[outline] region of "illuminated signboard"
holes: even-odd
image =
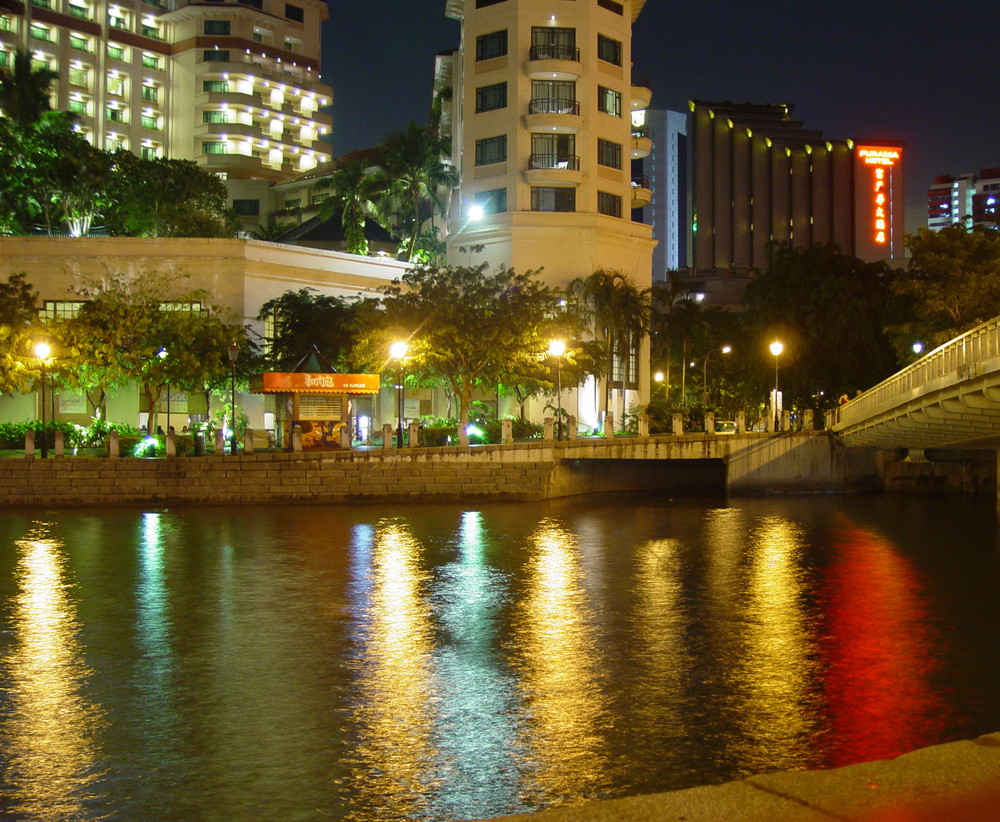
[[[865,197],[872,205],[870,227],[875,245],[883,246],[891,242],[892,237],[894,174],[901,161],[901,149],[893,147],[858,146],[857,155],[867,169],[864,177],[867,188]]]

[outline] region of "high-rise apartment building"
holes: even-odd
[[[631,160],[649,154],[650,142],[642,127],[633,128],[633,113],[648,106],[651,91],[633,83],[631,68],[631,29],[646,0],[581,0],[540,3],[536,0],[447,0],[446,14],[462,21],[462,43],[453,65],[454,91],[453,156],[462,181],[452,205],[449,248],[455,259],[468,260],[457,248],[484,245],[483,259],[522,270],[544,268],[543,277],[560,287],[601,267],[623,270],[648,286],[653,243],[649,226],[630,220],[633,203],[644,204],[640,185],[633,198]]]
[[[445,14],[461,21],[461,44],[451,67],[453,108],[452,151],[461,182],[452,199],[448,241],[448,258],[458,264],[482,262],[511,266],[519,271],[542,269],[543,280],[560,289],[600,268],[625,272],[641,289],[650,286],[653,242],[650,226],[632,220],[632,208],[648,204],[650,191],[640,182],[633,186],[631,160],[649,155],[651,144],[642,119],[652,93],[645,84],[633,80],[631,52],[632,28],[646,0],[447,0]],[[634,355],[617,362],[610,379],[615,398],[647,400],[648,384],[648,340]],[[598,385],[593,381],[575,393],[573,414],[594,426],[604,410]]]
[[[955,177],[944,175],[936,177],[928,192],[928,228],[935,230],[955,225],[970,228],[975,224],[993,228],[1000,226],[1000,168],[980,169],[978,174],[968,173]]]
[[[650,190],[657,194],[645,208],[643,217],[652,225],[654,238],[657,242],[652,259],[652,277],[654,282],[666,281],[666,272],[688,267],[689,229],[690,224],[688,178],[687,116],[685,112],[652,109],[646,112],[646,124],[653,147],[650,156],[643,161],[643,168]]]
[[[139,2],[135,0],[0,0],[0,65],[9,65],[15,48],[31,51],[36,64],[58,72],[53,105],[77,115],[77,129],[94,145],[105,150],[128,149],[141,156],[190,159],[225,178],[236,210],[249,219],[268,211],[268,187],[329,159],[329,148],[318,139],[331,128],[331,117],[319,110],[331,102],[332,90],[319,79],[320,25],[329,15],[327,4],[318,0],[208,0],[194,4],[183,0]]]

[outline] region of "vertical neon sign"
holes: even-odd
[[[896,148],[866,147],[858,146],[858,156],[871,172],[866,176],[868,183],[868,193],[873,207],[871,229],[874,243],[881,246],[890,242],[892,227],[892,203],[893,173],[895,166],[901,161],[901,150]]]

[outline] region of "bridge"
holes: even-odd
[[[932,351],[886,380],[830,413],[827,424],[847,446],[873,446],[889,449],[902,447],[916,449],[947,447],[970,449],[1000,449],[1000,320],[998,316]]]

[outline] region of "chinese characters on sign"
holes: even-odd
[[[893,171],[901,158],[901,150],[897,148],[859,147],[858,154],[870,171],[868,178],[870,187],[869,192],[873,206],[872,229],[874,242],[879,245],[884,245],[889,242],[891,236]]]

